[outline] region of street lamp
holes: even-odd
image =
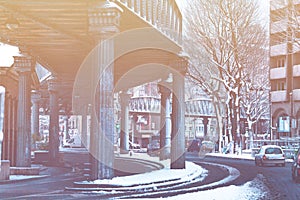
[[[4,97],[5,93],[5,88],[3,91],[3,87],[0,86],[0,163],[1,165],[2,151],[2,144],[4,135],[3,133],[3,129],[4,113],[4,101],[5,95]]]
[[[289,93],[290,97],[290,137],[292,137],[293,133],[292,135],[293,131],[292,131],[294,127],[293,126],[293,92],[291,92]]]
[[[2,143],[4,135],[1,127],[0,132],[0,165],[1,165],[2,151]]]

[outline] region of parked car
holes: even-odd
[[[201,141],[198,139],[194,139],[187,142],[187,151],[190,152],[198,152],[200,151],[200,147]]]
[[[129,149],[133,152],[137,153],[141,153],[145,151],[143,150],[145,149],[141,148],[140,144],[134,143],[133,144],[130,140],[129,143]]]
[[[153,140],[148,144],[147,149],[147,153],[151,156],[158,156],[160,151],[160,144],[159,140]]]
[[[202,140],[201,145],[200,151],[204,153],[210,153],[214,152],[215,148],[215,143],[211,141],[203,141]]]
[[[292,166],[292,177],[293,181],[297,182],[298,184],[300,181],[300,147],[295,154],[294,159]]]
[[[261,166],[268,165],[280,165],[284,167],[285,165],[285,156],[283,151],[281,147],[276,145],[263,145],[259,150],[257,154],[255,154],[255,165]]]

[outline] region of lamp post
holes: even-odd
[[[2,152],[2,144],[4,135],[3,132],[4,111],[4,96],[5,94],[3,88],[0,87],[0,164],[1,166]]]
[[[2,128],[1,126],[0,133],[0,164],[1,166],[2,154],[2,143],[4,135],[2,129]]]
[[[294,136],[293,135],[293,119],[294,121],[293,116],[293,92],[291,92],[289,93],[290,97],[290,137]]]

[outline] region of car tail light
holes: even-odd
[[[297,164],[300,165],[300,154],[298,155]]]
[[[263,160],[266,160],[267,159],[266,155],[263,155]]]

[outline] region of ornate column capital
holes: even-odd
[[[171,93],[171,88],[170,90],[171,86],[171,83],[165,82],[161,82],[159,83],[158,84],[158,92],[162,95],[166,95],[164,96],[169,97]]]
[[[190,59],[187,53],[181,51],[181,52],[178,53],[178,59],[174,60],[172,63],[172,68],[179,72],[181,75],[185,76],[185,75],[187,72],[189,63],[189,59]]]
[[[120,92],[121,103],[127,105],[128,105],[129,102],[132,95],[131,93],[127,92],[122,92],[121,94]]]
[[[27,72],[31,72],[34,67],[35,63],[33,59],[31,57],[19,56],[14,56],[14,66],[15,70],[19,73]]]
[[[59,89],[61,86],[60,80],[56,77],[52,77],[52,78],[48,80],[48,91],[51,92],[55,92],[59,91]]]
[[[88,10],[89,26],[89,32],[96,35],[103,35],[108,34],[115,33],[119,32],[120,20],[121,13],[123,12],[122,8],[121,8],[116,4],[107,0],[101,2],[96,5],[93,4]]]
[[[37,90],[33,90],[31,93],[31,99],[32,103],[39,103],[41,100],[41,93],[38,91]]]

